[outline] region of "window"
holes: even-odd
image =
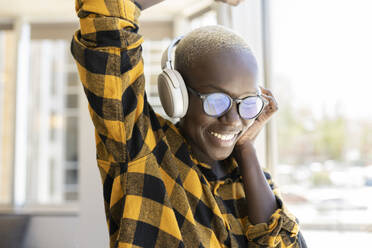
[[[0,206],[8,205],[15,207],[38,207],[42,205],[64,205],[68,203],[75,203],[78,199],[78,110],[79,106],[78,101],[81,88],[76,69],[69,51],[71,35],[77,25],[66,23],[45,24],[41,23],[20,23],[15,30],[0,31]],[[16,32],[20,34],[16,39]]]
[[[372,111],[369,103],[372,78],[370,72],[370,66],[372,35],[369,31],[372,20],[369,10],[372,6],[368,1],[327,1],[304,1],[287,0],[278,2],[272,1],[271,10],[273,65],[273,82],[280,107],[276,118],[277,124],[278,155],[277,180],[291,210],[301,220],[309,247],[348,247],[353,244],[365,244],[372,241],[372,237],[367,232],[372,224],[372,146]],[[337,238],[319,239],[321,235],[336,237],[333,231],[344,231]],[[330,244],[324,244],[328,239]]]
[[[27,134],[28,155],[27,159],[28,171],[26,194],[26,204],[34,205],[41,204],[59,204],[78,200],[78,117],[78,96],[81,89],[76,75],[76,71],[69,50],[69,40],[57,40],[36,39],[31,41],[30,60],[30,76],[28,104],[28,127]]]

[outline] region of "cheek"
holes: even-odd
[[[188,113],[186,113],[190,116],[194,117],[200,115],[201,110],[199,105],[200,105],[196,100],[192,99],[189,100]]]
[[[187,112],[184,118],[185,128],[188,130],[189,134],[193,133],[197,131],[198,126],[201,126],[203,122],[203,113],[201,108],[200,110],[200,107],[196,99],[191,98],[189,102],[189,104]]]
[[[188,111],[186,117],[185,115],[186,122],[188,126],[187,129],[188,129],[190,133],[192,133],[200,138],[201,134],[200,132],[202,132],[211,124],[215,121],[215,118],[209,116],[205,114],[203,110],[201,101],[198,99],[190,99],[191,100],[190,102]]]
[[[202,107],[202,103],[200,99],[199,98],[195,99],[194,97],[191,97],[189,101],[189,104],[187,113],[186,117],[190,120],[188,121],[195,126],[196,125],[204,122],[205,115]]]

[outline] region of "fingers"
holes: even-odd
[[[258,121],[259,120],[254,120],[254,121],[248,128],[244,130],[242,135],[239,139],[237,143],[237,145],[241,145],[245,143],[248,139],[249,140],[252,142],[254,142],[256,138],[262,129],[263,127],[263,123]]]
[[[265,108],[271,112],[274,112],[278,110],[278,104],[274,96],[271,91],[260,86],[262,93],[262,97],[266,99],[268,102],[267,106]]]
[[[273,95],[271,91],[261,86],[259,86],[263,94],[268,95],[273,97]]]
[[[278,105],[276,100],[274,96],[271,91],[264,88],[260,86],[262,93],[262,97],[267,100],[267,104],[263,110],[262,112],[247,129],[244,133],[240,140],[239,144],[243,144],[247,139],[253,141],[254,141],[262,129],[265,124],[269,121],[272,116],[278,109]]]
[[[268,102],[268,103],[265,108],[266,108],[272,112],[274,112],[278,110],[278,104],[276,100],[273,96],[266,95],[262,95]]]

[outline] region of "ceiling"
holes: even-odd
[[[74,10],[74,0],[0,0],[0,19],[6,19],[18,17],[23,17],[27,19],[38,20],[56,21],[57,20],[72,21],[77,19]],[[212,3],[214,0],[167,0],[150,9],[144,11],[141,16],[142,20],[154,19],[163,20],[168,20],[180,14],[184,14],[188,15],[193,13]]]

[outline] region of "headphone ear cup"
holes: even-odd
[[[188,95],[186,87],[184,81],[182,77],[178,71],[165,68],[162,73],[158,77],[158,90],[161,103],[167,115],[172,118],[182,118],[186,114],[188,106]]]
[[[181,75],[178,71],[174,70],[175,73],[179,79],[179,88],[181,92],[182,98],[182,102],[183,108],[182,108],[183,110],[179,118],[181,118],[185,116],[187,112],[189,104],[189,98],[188,93],[185,82],[184,81]]]

